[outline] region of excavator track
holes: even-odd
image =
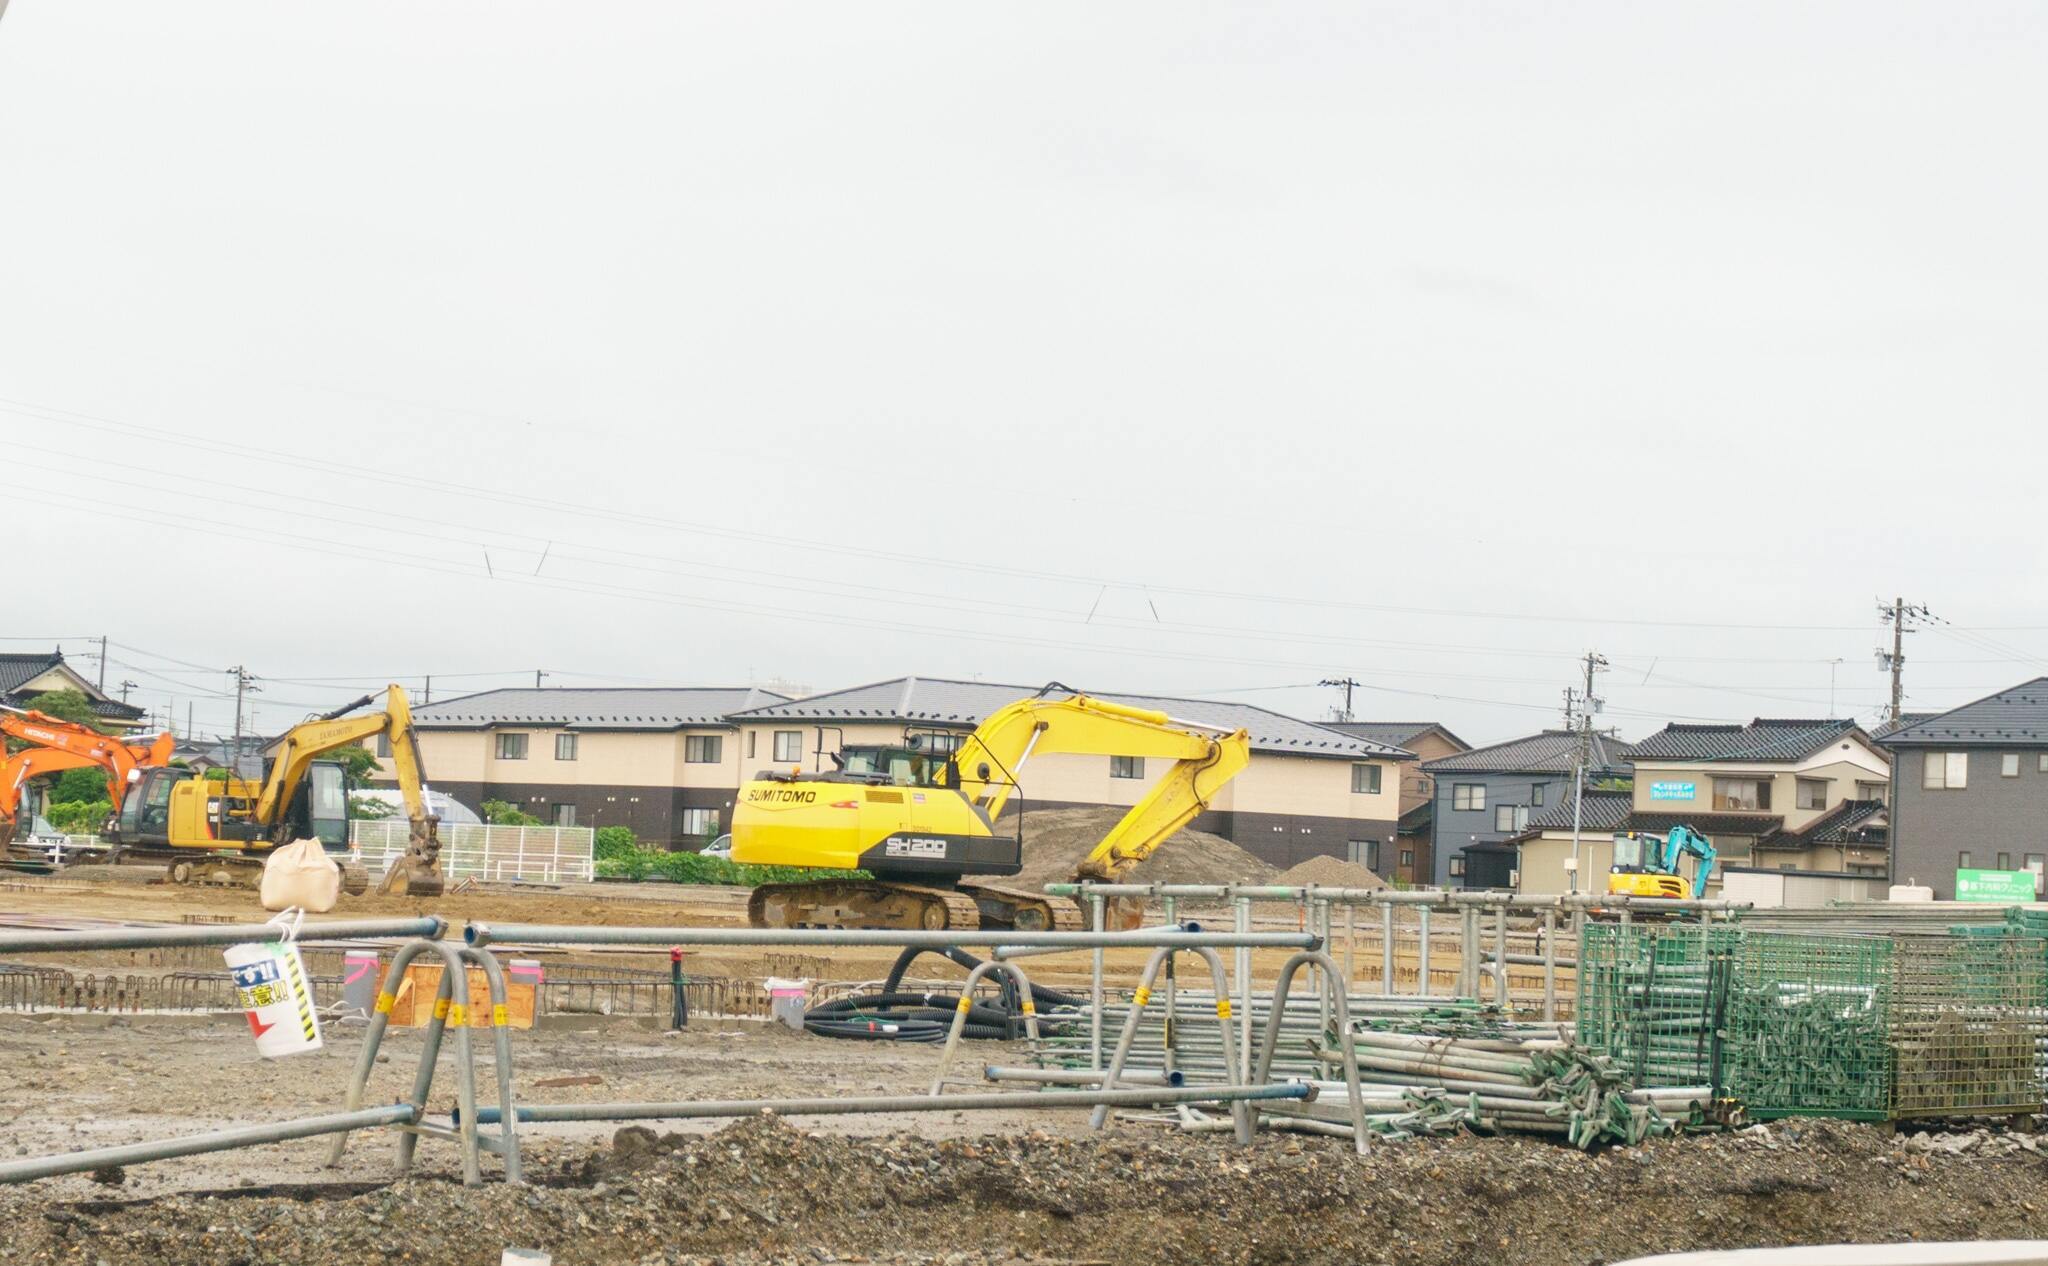
[[[825,880],[808,882],[758,885],[749,898],[748,915],[751,926],[785,928],[877,928],[897,930],[973,930],[981,925],[981,909],[973,897],[964,891],[883,881]]]
[[[982,927],[1005,927],[1022,931],[1087,931],[1087,918],[1079,904],[1069,898],[1054,897],[1027,889],[988,884],[962,882],[959,890],[971,896],[979,907]]]

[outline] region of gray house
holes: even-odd
[[[1938,900],[1954,898],[1957,870],[2034,870],[2036,894],[2043,892],[2042,876],[2048,867],[2048,733],[2048,677],[2043,677],[1895,730],[1876,740],[1894,755],[1891,819],[1893,883],[1912,881],[1932,887]]]
[[[1434,779],[1434,884],[1446,887],[1507,888],[1516,867],[1517,847],[1512,841],[1526,831],[1535,813],[1568,797],[1581,741],[1579,732],[1559,729],[1426,762],[1423,767]],[[1607,734],[1591,734],[1587,781],[1629,776],[1631,746]]]

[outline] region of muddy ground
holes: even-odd
[[[491,1263],[506,1245],[544,1249],[560,1264],[911,1262],[974,1266],[1024,1262],[1594,1264],[1657,1251],[1802,1243],[2048,1235],[2048,1158],[1984,1143],[1954,1156],[1869,1127],[1822,1123],[1779,1125],[1760,1133],[1678,1139],[1591,1156],[1549,1143],[1513,1138],[1467,1138],[1384,1145],[1362,1160],[1340,1141],[1265,1135],[1249,1150],[1151,1125],[1126,1125],[1096,1137],[1027,1127],[990,1135],[943,1136],[934,1130],[848,1137],[774,1119],[750,1119],[709,1134],[663,1136],[629,1127],[612,1146],[555,1148],[531,1168],[531,1186],[466,1189],[440,1176],[366,1188],[286,1186],[298,1175],[281,1165],[256,1187],[143,1198],[121,1186],[87,1194],[38,1187],[0,1192],[0,1259],[10,1263],[282,1263],[345,1266],[384,1259],[430,1266]]]

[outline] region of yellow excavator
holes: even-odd
[[[231,776],[224,781],[207,779],[179,766],[147,769],[122,803],[114,834],[117,860],[167,861],[172,882],[257,883],[268,850],[299,839],[317,838],[342,866],[344,891],[356,896],[368,888],[368,873],[348,861],[348,788],[341,764],[316,759],[323,754],[380,735],[387,737],[410,826],[407,851],[388,868],[380,892],[429,896],[442,892],[437,818],[428,811],[424,775],[406,693],[393,683],[382,711],[347,715],[374,702],[373,694],[293,728],[282,737],[259,782]]]
[[[932,736],[912,736],[901,746],[846,746],[834,758],[839,768],[828,773],[765,771],[740,789],[732,825],[732,857],[736,862],[808,868],[866,870],[874,879],[829,879],[758,886],[749,901],[753,926],[924,929],[1007,927],[1022,930],[1079,930],[1085,923],[1078,902],[969,877],[1015,875],[1022,868],[1021,808],[1002,831],[998,823],[1031,757],[1068,753],[1157,758],[1173,764],[1078,866],[1074,879],[1115,883],[1206,808],[1220,789],[1250,763],[1250,736],[1080,694],[1056,684],[993,712],[953,752],[940,751]],[[1137,927],[1143,904],[1117,901],[1105,913],[1106,927]]]

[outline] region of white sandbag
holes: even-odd
[[[279,911],[298,906],[309,913],[326,913],[337,905],[341,882],[341,868],[328,856],[320,840],[308,838],[292,842],[274,849],[266,861],[260,887],[260,901],[266,910]]]

